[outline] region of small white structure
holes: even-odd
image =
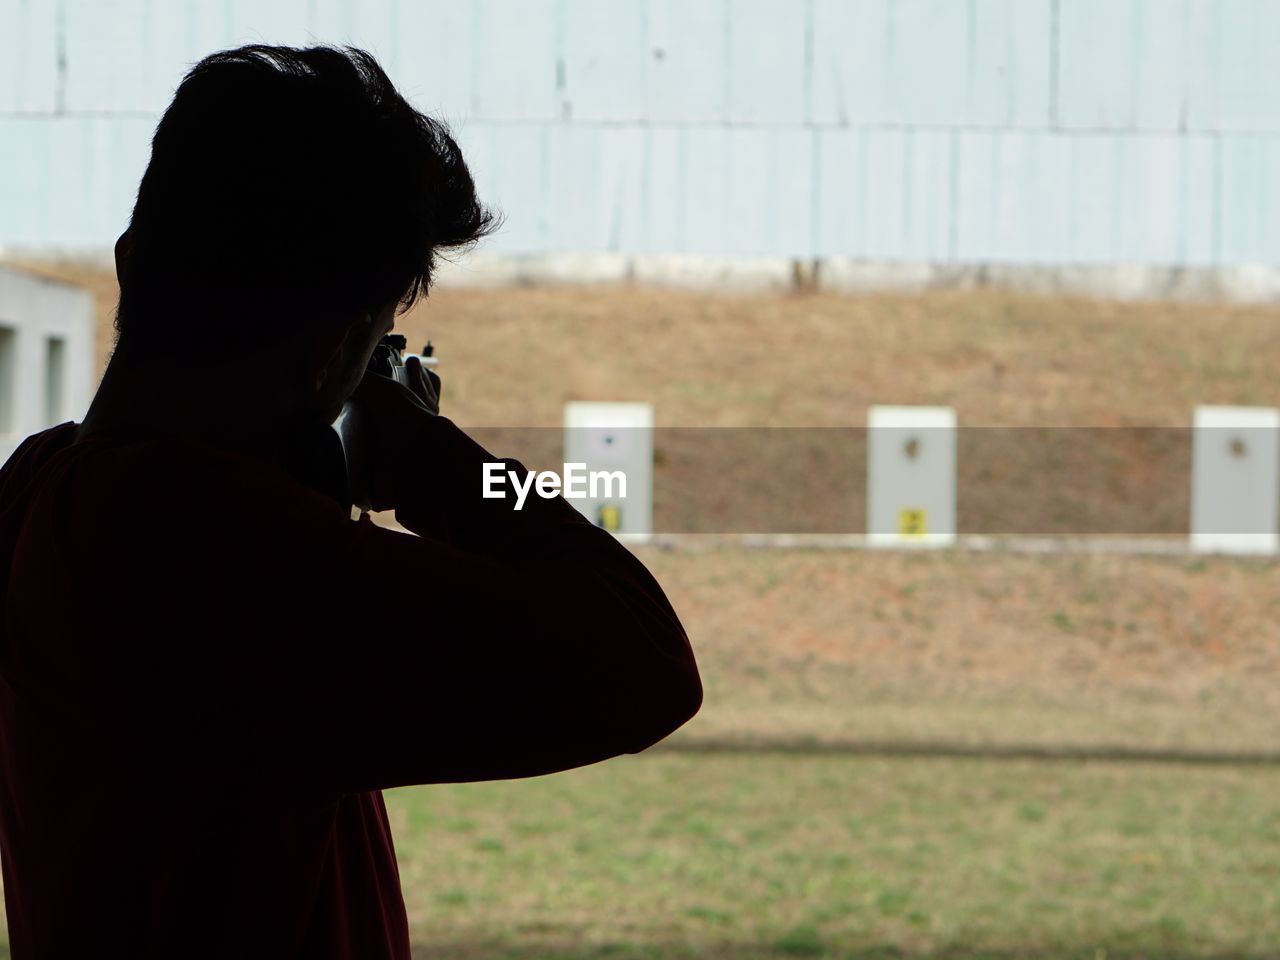
[[[61,422],[80,419],[89,407],[94,385],[94,306],[91,294],[73,286],[0,266],[0,462],[5,461],[26,436]]]
[[[585,463],[587,471],[613,474],[612,481],[594,484],[585,497],[567,498],[592,522],[626,539],[641,542],[652,534],[654,408],[649,403],[569,402],[565,409],[564,464]],[[616,482],[618,472],[625,477],[624,486]]]
[[[1193,455],[1191,491],[1190,544],[1192,551],[1255,554],[1271,554],[1280,548],[1280,409],[1256,407],[1197,406],[1194,416]]]
[[[868,413],[867,452],[867,543],[872,546],[940,547],[954,544],[956,536],[956,415],[953,408],[917,406],[872,406]]]

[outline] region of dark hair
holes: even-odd
[[[398,298],[401,309],[409,308],[430,287],[438,251],[467,246],[497,228],[497,217],[477,200],[474,181],[447,126],[411,108],[370,54],[353,48],[250,45],[206,56],[187,73],[156,129],[127,234],[116,323],[119,348],[140,359],[189,356],[232,361],[274,339],[305,336],[308,324],[333,322]]]

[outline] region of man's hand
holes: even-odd
[[[368,426],[366,441],[370,472],[368,493],[373,511],[394,509],[398,502],[397,485],[401,480],[401,467],[407,445],[413,442],[423,417],[433,417],[439,415],[440,377],[423,367],[416,356],[410,356],[405,363],[409,387],[399,381],[367,371],[352,396],[364,415],[364,421]]]
[[[439,376],[432,371],[422,366],[419,357],[411,354],[406,361],[404,366],[408,376],[409,388],[419,399],[423,401],[433,414],[439,415],[439,401],[441,393],[441,381]]]

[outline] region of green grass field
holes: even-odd
[[[973,957],[1108,958],[1275,957],[1280,947],[1280,774],[1274,769],[1158,764],[826,757],[781,754],[699,755],[657,750],[577,771],[529,781],[406,788],[388,794],[417,952],[422,957],[599,958]]]

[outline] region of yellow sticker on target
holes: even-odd
[[[601,504],[598,510],[598,525],[610,532],[619,532],[621,525],[621,507],[615,504]]]
[[[924,536],[926,532],[926,510],[917,508],[905,508],[899,512],[899,533],[904,536],[915,537]]]

